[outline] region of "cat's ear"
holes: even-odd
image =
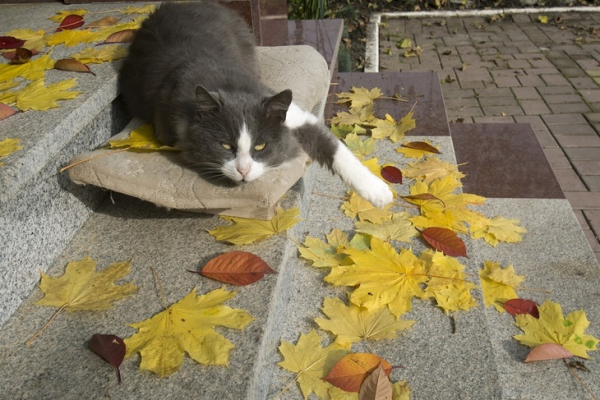
[[[197,108],[198,112],[202,115],[204,113],[218,111],[221,109],[221,102],[218,93],[211,93],[205,88],[201,85],[197,85],[195,89]]]
[[[292,90],[287,89],[269,98],[265,99],[262,105],[266,113],[267,119],[274,119],[281,123],[285,121],[287,112],[290,105],[292,101]]]

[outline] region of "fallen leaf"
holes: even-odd
[[[156,7],[154,4],[148,4],[146,5],[141,7],[137,7],[129,6],[124,8],[126,9],[119,10],[120,13],[127,14],[147,14],[151,13],[155,11]]]
[[[275,234],[283,232],[290,228],[301,220],[297,218],[301,211],[297,206],[288,210],[278,209],[277,213],[272,219],[267,221],[255,219],[231,217],[222,216],[221,218],[235,224],[224,226],[219,226],[214,229],[208,231],[216,240],[225,241],[238,245],[251,243],[263,240]]]
[[[409,201],[414,204],[419,204],[418,201],[438,201],[442,203],[445,207],[445,203],[434,195],[430,193],[422,193],[420,194],[404,196],[400,196],[404,199]]]
[[[420,286],[430,278],[426,275],[423,261],[419,260],[410,250],[401,249],[399,255],[389,243],[373,237],[370,243],[370,249],[360,250],[349,248],[344,251],[354,264],[336,267],[332,268],[330,274],[323,279],[336,286],[357,286],[349,295],[350,302],[371,311],[386,307],[397,317],[411,310],[411,297],[426,297],[425,292]]]
[[[7,138],[1,141],[0,142],[0,158],[5,157],[9,155],[22,148],[24,147],[19,145],[19,139]],[[0,166],[4,164],[0,163]]]
[[[390,375],[392,368],[391,364],[377,355],[369,353],[357,353],[347,355],[337,362],[335,365],[323,379],[324,380],[339,388],[348,392],[359,392],[361,386],[367,376],[381,364],[386,376]]]
[[[360,388],[359,395],[359,400],[392,400],[392,396],[393,392],[391,383],[383,368],[383,364],[381,362],[378,367],[372,372],[371,372],[363,382]]]
[[[0,103],[0,121],[5,119],[15,114],[17,112],[13,108],[5,104]],[[0,157],[2,156],[0,153]],[[1,162],[0,165],[2,165]]]
[[[404,57],[406,58],[415,57],[419,57],[422,53],[423,51],[420,46],[416,46],[416,47],[411,48],[406,51],[405,50]]]
[[[358,88],[353,86],[349,92],[343,92],[335,95],[340,99],[335,103],[350,103],[350,108],[359,109],[368,105],[372,105],[375,99],[379,98],[383,96],[383,94],[379,88],[374,88],[370,90],[366,88],[362,87]]]
[[[119,20],[114,17],[110,16],[106,16],[108,17],[105,17],[87,24],[86,28],[100,28],[104,27],[111,26],[117,23],[118,21]]]
[[[512,265],[503,268],[497,263],[489,261],[485,261],[483,270],[479,270],[484,301],[486,307],[493,305],[500,314],[506,310],[501,305],[508,300],[519,298],[515,291],[525,278],[516,274]]]
[[[343,139],[352,134],[359,135],[367,133],[366,129],[357,124],[351,125],[337,124],[331,124],[330,129],[333,134],[338,138]],[[347,146],[350,148],[351,144],[346,142]],[[354,154],[358,157],[356,153]]]
[[[46,46],[45,31],[43,30],[33,31],[30,29],[16,29],[6,33],[6,36],[11,36],[18,37],[26,42],[21,46],[30,50],[36,54],[43,48]]]
[[[352,108],[347,112],[338,112],[335,117],[332,117],[331,124],[352,126],[357,125],[371,125],[376,119],[373,113],[372,109],[372,105],[368,105],[361,108]]]
[[[126,351],[126,347],[123,341],[120,337],[114,335],[98,334],[94,334],[88,343],[88,348],[107,362],[116,369],[118,377],[118,383],[121,383],[121,376],[119,368],[124,358]]]
[[[426,185],[430,185],[434,180],[442,178],[448,175],[453,175],[458,181],[466,175],[459,172],[456,165],[441,160],[437,157],[426,157],[424,160],[418,161],[408,165],[404,170],[404,177],[413,179],[420,180]]]
[[[61,59],[56,62],[54,68],[60,70],[75,72],[91,73],[91,74],[95,75],[89,68],[88,66],[84,64],[79,61],[72,59]]]
[[[223,254],[212,259],[198,272],[199,274],[218,281],[231,284],[238,286],[244,286],[255,282],[263,278],[265,273],[276,274],[277,272],[270,268],[266,262],[259,257],[251,253],[240,251],[234,251]]]
[[[282,341],[278,349],[284,358],[278,365],[287,370],[296,373],[295,381],[296,380],[305,399],[313,392],[321,399],[329,399],[328,392],[333,386],[322,379],[331,368],[343,357],[348,354],[348,350],[334,343],[324,348],[321,347],[321,338],[317,332],[313,329],[307,334],[301,334],[296,345],[288,342]]]
[[[538,21],[543,24],[547,24],[548,20],[548,17],[545,15],[542,15],[538,16]]]
[[[110,140],[106,148],[111,148],[113,149],[126,147],[137,150],[152,151],[178,151],[178,149],[174,147],[162,145],[155,137],[153,133],[153,128],[151,124],[145,124],[132,130],[127,138]]]
[[[538,307],[537,303],[531,300],[516,298],[505,301],[502,305],[507,312],[513,316],[515,316],[518,314],[529,314],[535,318],[539,318],[539,314]]]
[[[386,166],[381,169],[381,176],[387,181],[394,184],[402,184],[402,175],[401,171],[397,168],[393,166]]]
[[[0,64],[0,82],[13,80],[15,78],[20,77],[25,79],[34,81],[45,77],[45,71],[54,67],[54,60],[47,54],[44,55],[24,64],[17,65],[5,64]]]
[[[440,151],[429,143],[424,141],[417,141],[415,142],[406,142],[401,145],[401,147],[396,149],[397,152],[404,154],[405,157],[412,158],[420,159],[428,154],[441,154]]]
[[[114,33],[107,37],[103,43],[105,44],[120,43],[124,43],[133,41],[133,39],[137,30],[131,29],[128,29],[120,31]]]
[[[5,53],[3,57],[10,59],[10,64],[14,65],[15,64],[22,64],[28,62],[34,54],[31,50],[24,48],[20,47],[9,53]]]
[[[388,220],[392,218],[393,214],[389,209],[392,205],[386,205],[383,209],[375,206],[352,191],[349,199],[345,202],[340,207],[349,218],[357,218],[361,221],[368,221],[375,224],[381,224],[384,220]]]
[[[71,58],[75,59],[85,64],[92,63],[102,63],[117,60],[123,58],[127,55],[128,51],[127,47],[121,46],[103,46],[101,47],[88,47],[78,53],[71,56]]]
[[[15,49],[23,46],[25,42],[25,40],[18,39],[14,37],[10,36],[0,36],[0,49]]]
[[[73,10],[65,10],[58,12],[53,16],[47,19],[54,21],[55,22],[60,22],[64,20],[64,18],[70,15],[75,15],[82,16],[86,14],[88,10],[82,9],[77,9]]]
[[[327,243],[326,243],[319,239],[307,236],[302,246],[298,246],[298,249],[302,257],[312,262],[312,266],[318,268],[340,266],[348,256],[340,252],[345,249],[349,244],[347,235],[342,231],[336,228],[335,227],[330,234],[326,235]]]
[[[78,96],[82,92],[72,91],[67,91],[76,85],[76,78],[60,81],[44,87],[44,79],[39,79],[33,82],[23,89],[15,93],[17,108],[23,111],[32,110],[36,110],[45,111],[49,109],[59,107],[57,101],[60,100],[72,99]]]
[[[346,135],[343,139],[347,146],[352,152],[356,156],[360,159],[370,155],[375,151],[376,145],[374,138],[367,138],[363,140],[355,133],[353,132]]]
[[[385,307],[373,311],[358,307],[353,304],[347,305],[341,300],[337,298],[325,298],[323,306],[321,309],[328,319],[322,318],[316,318],[315,321],[321,329],[329,331],[336,336],[336,342],[342,344],[347,344],[357,342],[363,340],[371,340],[392,339],[397,337],[397,331],[409,329],[416,321],[398,319]]]
[[[520,314],[515,316],[515,323],[525,334],[515,335],[514,338],[524,345],[530,347],[535,347],[547,343],[552,343],[560,345],[575,356],[587,359],[589,358],[587,351],[597,350],[598,339],[590,335],[584,333],[589,325],[589,323],[583,310],[573,311],[564,318],[560,304],[555,303],[547,300],[542,305],[538,306],[539,314],[539,319],[527,314]]]
[[[54,46],[62,44],[68,47],[76,46],[82,43],[90,43],[96,41],[98,38],[98,33],[94,32],[90,30],[62,30],[64,31],[57,32],[46,37],[47,45]]]
[[[431,245],[435,249],[443,253],[448,256],[455,257],[467,257],[466,247],[462,240],[454,231],[444,228],[432,227],[430,228],[426,228],[421,231],[421,234],[425,241]]]
[[[410,400],[410,394],[411,392],[409,387],[406,381],[401,381],[397,382],[392,385],[393,395],[393,400]]]
[[[413,118],[413,112],[412,110],[398,122],[397,122],[387,113],[384,120],[379,120],[375,122],[376,127],[371,132],[373,138],[378,139],[388,138],[394,142],[397,142],[403,139],[406,132],[415,128],[417,124]]]
[[[408,212],[400,212],[398,213],[393,213],[390,219],[382,220],[381,224],[374,224],[364,221],[358,222],[355,224],[356,232],[365,233],[382,240],[386,241],[393,240],[405,242],[410,242],[412,237],[416,236],[418,232],[410,221]]]
[[[65,17],[62,21],[59,26],[56,30],[56,32],[60,32],[64,30],[70,30],[75,29],[80,27],[84,25],[84,20],[82,16],[74,14],[70,14]]]
[[[471,233],[471,237],[474,239],[482,238],[489,244],[494,247],[500,242],[511,243],[517,243],[522,241],[521,234],[527,232],[526,229],[517,225],[520,221],[517,219],[507,219],[501,216],[498,216],[491,219],[483,219],[477,223],[472,223],[470,227]]]
[[[527,363],[532,362],[552,360],[569,358],[574,356],[573,354],[562,346],[558,344],[552,343],[546,343],[541,345],[534,347],[529,353],[525,361]]]

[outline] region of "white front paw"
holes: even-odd
[[[387,184],[375,176],[373,175],[367,175],[356,185],[355,189],[358,195],[368,201],[373,205],[377,207],[382,208],[393,201],[393,193]]]

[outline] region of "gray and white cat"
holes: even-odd
[[[260,81],[256,60],[254,39],[245,21],[234,12],[216,3],[194,2],[190,3],[166,3],[160,6],[142,25],[129,49],[129,53],[120,71],[120,86],[127,104],[134,115],[153,123],[157,138],[166,145],[175,145],[181,149],[181,157],[186,166],[196,171],[207,180],[223,184],[236,184],[256,180],[274,168],[297,156],[302,149],[314,160],[334,171],[362,197],[379,207],[392,202],[392,193],[387,184],[374,175],[311,113],[303,110],[292,101],[292,93],[289,89],[275,94]]]

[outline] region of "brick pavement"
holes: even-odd
[[[600,13],[565,13],[560,14],[545,14],[550,22],[543,24],[538,21],[539,14],[513,14],[492,22],[489,17],[413,18],[390,18],[381,22],[379,41],[379,71],[437,71],[441,79],[448,116],[451,123],[484,123],[525,122],[531,124],[559,182],[577,217],[598,259],[600,258]],[[398,48],[397,42],[407,38],[422,49],[420,57],[404,57],[405,49]]]

